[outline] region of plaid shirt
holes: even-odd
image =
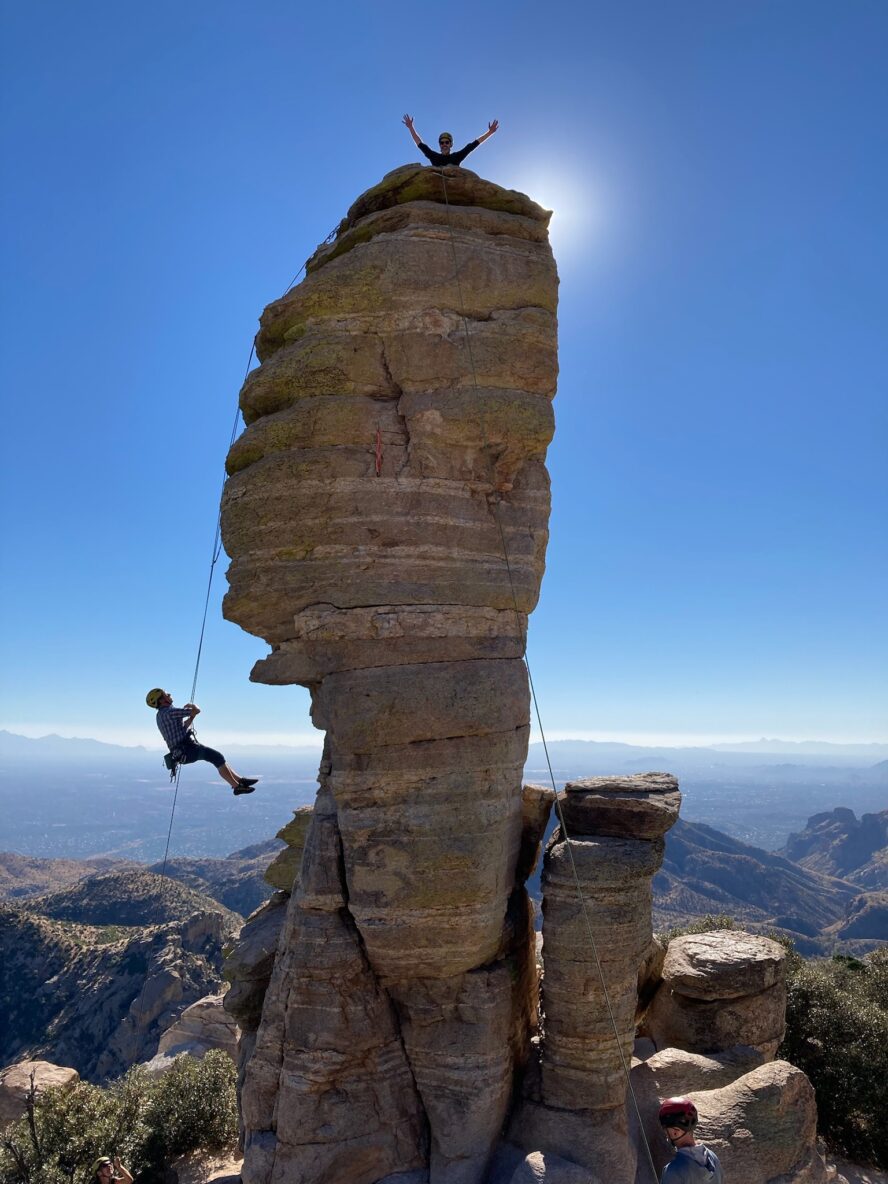
[[[157,726],[171,753],[184,742],[191,738],[191,732],[190,725],[186,728],[184,721],[191,713],[184,708],[162,707],[157,710],[156,717]]]

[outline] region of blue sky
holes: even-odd
[[[885,348],[888,260],[885,127],[888,8],[881,1],[757,0],[418,6],[401,3],[85,3],[3,3],[3,375],[3,727],[156,743],[144,690],[162,683],[184,701],[190,685],[227,439],[257,318],[360,192],[417,155],[399,117],[410,110],[427,140],[446,126],[461,144],[498,117],[502,128],[468,163],[481,174],[554,206],[553,242],[562,278],[550,558],[528,651],[547,731],[555,737],[886,739]],[[219,565],[198,691],[207,743],[249,736],[304,742],[312,733],[303,689],[253,686],[247,676],[264,645],[221,619]]]

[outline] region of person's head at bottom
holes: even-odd
[[[101,1156],[96,1159],[91,1168],[91,1180],[96,1184],[109,1184],[115,1178],[113,1162],[111,1158],[107,1156]]]
[[[695,1141],[693,1132],[698,1120],[698,1112],[693,1102],[686,1095],[667,1099],[661,1104],[658,1114],[660,1125],[666,1137],[673,1147],[693,1146]]]

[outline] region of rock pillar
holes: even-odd
[[[634,1039],[638,972],[651,946],[651,881],[663,858],[663,835],[677,818],[680,800],[676,779],[666,774],[646,774],[630,777],[594,778],[568,783],[559,801],[570,844],[559,827],[548,846],[543,869],[543,951],[541,1071],[512,1127],[512,1138],[528,1150],[552,1152],[594,1169],[612,1181],[634,1179],[634,1152],[630,1148],[625,1110],[627,1087],[624,1067],[630,1064]],[[600,966],[596,961],[590,927]]]
[[[523,882],[521,776],[527,749],[530,699],[522,656],[527,617],[538,597],[547,539],[549,492],[544,457],[553,429],[551,401],[555,389],[557,277],[547,237],[548,214],[523,195],[501,189],[463,169],[410,167],[394,171],[354,203],[332,242],[311,257],[303,283],[264,311],[257,343],[260,367],[247,378],[240,400],[247,428],[230,452],[222,513],[223,540],[231,563],[225,613],[273,647],[251,677],[267,683],[301,683],[311,689],[313,722],[327,734],[322,790],[308,836],[300,888],[292,897],[243,1090],[247,1184],[372,1184],[387,1174],[428,1168],[432,1181],[480,1182],[508,1107],[514,1064],[526,1055],[528,1017],[535,1013],[532,934]],[[311,889],[322,866],[326,889]]]

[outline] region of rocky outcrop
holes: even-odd
[[[863,888],[874,890],[888,890],[888,810],[864,815],[858,820],[853,811],[844,807],[810,816],[803,831],[791,834],[782,853],[809,870],[847,879]]]
[[[36,1095],[48,1089],[69,1088],[80,1080],[79,1074],[72,1068],[60,1066],[43,1060],[23,1060],[0,1071],[0,1130],[22,1118],[27,1110],[27,1100],[33,1087]]]
[[[461,170],[408,167],[389,175],[351,207],[335,238],[309,261],[304,282],[264,311],[257,341],[258,366],[240,394],[247,429],[231,450],[222,513],[224,545],[232,560],[225,615],[268,640],[273,652],[252,671],[258,681],[309,685],[314,723],[328,733],[320,789],[309,829],[298,887],[292,893],[242,1090],[246,1184],[278,1179],[370,1184],[390,1174],[430,1170],[434,1180],[480,1182],[508,1108],[515,1066],[525,1060],[537,1007],[531,908],[521,884],[534,859],[550,801],[520,787],[530,719],[523,653],[527,615],[537,601],[547,539],[549,496],[544,457],[553,429],[551,399],[555,389],[557,276],[547,239],[548,214],[529,200]],[[244,993],[226,1005],[244,1013]]]
[[[7,1060],[42,1056],[71,1066],[88,1080],[101,1081],[155,1055],[161,1035],[190,1004],[221,987],[222,948],[236,929],[228,914],[213,902],[215,911],[196,913],[186,919],[131,931],[122,930],[117,940],[107,941],[107,931],[56,922],[21,909],[0,908],[0,1056]]]
[[[631,1077],[650,1154],[659,1174],[669,1157],[656,1116],[661,1098],[689,1093],[701,1116],[697,1136],[718,1154],[727,1179],[739,1179],[745,1184],[823,1184],[827,1170],[816,1146],[816,1109],[813,1088],[804,1073],[785,1062],[772,1060],[784,1028],[786,994],[784,982],[785,952],[777,942],[738,931],[722,930],[671,939],[662,968],[662,980],[643,1023],[650,1040],[638,1042],[637,1050],[643,1059],[634,1062]],[[650,1177],[639,1164],[637,1184],[645,1184]]]
[[[734,1082],[740,1077],[765,1063],[765,1056],[760,1050],[747,1045],[738,1045],[718,1053],[702,1054],[671,1047],[667,1047],[644,1058],[645,1069],[651,1075],[658,1097],[664,1098],[720,1088]]]
[[[759,1050],[766,1059],[772,1059],[784,1035],[786,1000],[784,948],[772,940],[732,930],[725,930],[681,937],[671,940],[662,969],[662,982],[645,1017],[644,1030],[659,1049],[670,1047],[698,1053],[721,1053],[743,1043]]]
[[[731,1084],[719,1089],[697,1092],[693,1098],[700,1114],[699,1136],[719,1157],[727,1180],[741,1184],[767,1184],[789,1180],[805,1184],[819,1184],[826,1179],[825,1167],[816,1147],[816,1104],[813,1087],[803,1072],[784,1061],[774,1061],[750,1072]]]
[[[145,1066],[151,1072],[165,1072],[181,1054],[201,1060],[210,1050],[224,1051],[236,1062],[238,1032],[236,1023],[223,1007],[223,994],[217,994],[205,997],[190,1005],[162,1035],[159,1042],[157,1053]]]
[[[277,838],[283,841],[285,845],[265,871],[265,880],[272,888],[289,893],[293,891],[299,874],[307,833],[313,810],[313,806],[301,806],[295,810],[293,819],[277,832]]]
[[[680,798],[676,779],[666,774],[643,774],[629,777],[595,778],[569,783],[559,798],[562,824],[549,843],[543,869],[543,1026],[538,1087],[530,1079],[524,1101],[512,1121],[511,1139],[529,1152],[553,1153],[600,1172],[606,1161],[611,1181],[633,1180],[635,1159],[625,1115],[626,1075],[635,1034],[637,993],[640,967],[650,976],[659,959],[651,928],[651,881],[663,857],[663,835],[678,817]]]

